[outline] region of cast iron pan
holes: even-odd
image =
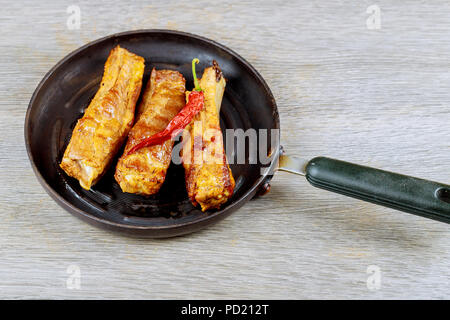
[[[214,210],[203,213],[190,203],[185,188],[183,167],[172,163],[162,188],[158,194],[148,198],[122,192],[113,177],[115,162],[100,181],[89,191],[82,189],[76,180],[67,176],[58,165],[70,138],[72,130],[97,90],[103,73],[103,67],[110,50],[118,44],[146,59],[143,89],[153,67],[160,69],[166,68],[180,71],[186,77],[187,89],[191,89],[192,79],[190,68],[193,56],[200,59],[199,71],[210,65],[213,59],[217,60],[227,80],[227,84],[221,110],[221,129],[229,128],[280,129],[280,123],[276,104],[270,89],[257,71],[239,55],[217,42],[184,32],[161,30],[142,30],[116,34],[94,41],[72,52],[51,69],[38,86],[31,99],[25,121],[25,138],[27,150],[34,171],[43,187],[55,201],[72,214],[94,225],[131,235],[154,238],[175,236],[193,232],[225,218],[257,194],[265,191],[274,171],[278,169],[305,175],[310,183],[319,187],[441,221],[450,222],[450,186],[321,157],[306,162],[282,154],[278,138],[269,143],[265,152],[272,155],[271,161],[268,165],[252,164],[231,165],[236,187],[232,198],[219,210]]]

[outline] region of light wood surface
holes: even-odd
[[[32,172],[24,147],[23,124],[28,102],[37,84],[49,69],[68,53],[91,40],[121,31],[148,28],[163,28],[187,31],[211,38],[228,46],[246,58],[265,77],[277,100],[282,124],[282,144],[288,153],[308,157],[323,155],[443,182],[450,183],[450,72],[450,7],[448,1],[242,1],[133,1],[132,5],[121,1],[1,1],[0,121],[0,298],[7,298],[302,298],[450,298],[450,230],[448,225],[354,200],[313,188],[303,178],[284,173],[275,174],[270,194],[251,202],[223,222],[205,230],[185,237],[162,240],[131,239],[97,229],[78,220],[62,209],[45,193]],[[78,5],[81,11],[81,29],[69,30],[66,24],[69,5]],[[367,28],[367,8],[374,4],[380,7],[381,29]],[[67,288],[68,268],[72,264],[80,269],[80,289]],[[381,271],[379,290],[367,285],[369,265]]]

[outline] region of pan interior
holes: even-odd
[[[231,51],[206,39],[178,32],[156,31],[136,31],[117,35],[96,41],[76,51],[65,58],[49,72],[37,89],[30,103],[26,123],[26,136],[28,151],[35,170],[42,179],[43,186],[56,198],[97,219],[109,221],[122,225],[142,227],[160,227],[183,224],[225,211],[236,202],[252,197],[261,181],[261,166],[257,164],[232,164],[231,168],[236,181],[235,193],[230,201],[220,209],[204,213],[190,203],[184,186],[184,168],[180,165],[171,164],[165,181],[159,193],[150,197],[123,193],[113,177],[116,162],[120,152],[102,179],[89,191],[82,189],[77,180],[69,177],[60,169],[59,164],[76,122],[82,115],[97,90],[101,80],[104,64],[111,49],[117,44],[145,58],[146,64],[143,89],[152,68],[178,70],[185,76],[187,89],[192,89],[191,59],[198,56],[200,63],[196,69],[200,71],[210,65],[213,59],[217,60],[227,80],[227,84],[221,109],[221,125],[223,132],[229,128],[256,129],[266,129],[279,128],[278,116],[273,98],[263,80],[244,60]],[[269,148],[278,150],[278,144]]]

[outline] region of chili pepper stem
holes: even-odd
[[[199,63],[199,59],[198,58],[194,58],[192,61],[192,70],[194,81],[194,86],[195,86],[194,90],[197,91],[202,91],[202,89],[200,88],[196,74],[195,64],[197,64]]]

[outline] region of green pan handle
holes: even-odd
[[[323,157],[318,157],[309,161],[305,168],[307,180],[314,186],[359,199],[443,222],[450,223],[450,186],[443,184],[363,166]]]

